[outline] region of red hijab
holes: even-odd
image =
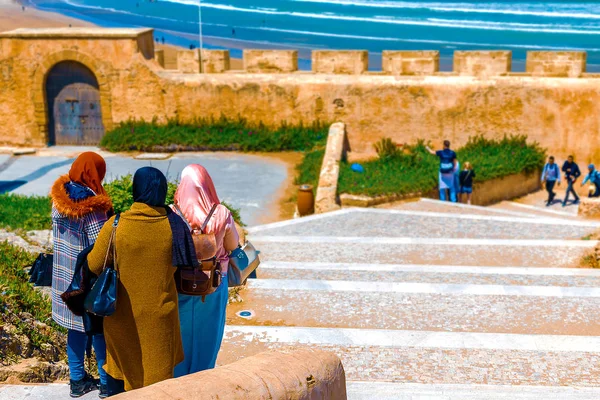
[[[106,164],[104,159],[99,154],[92,152],[84,152],[78,156],[72,165],[68,175],[70,180],[77,183],[85,186],[93,190],[98,195],[107,195],[102,185],[102,182],[106,173]]]

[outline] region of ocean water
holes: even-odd
[[[485,1],[461,1],[325,0],[218,0],[202,1],[201,11],[196,0],[30,0],[38,8],[55,11],[87,20],[103,26],[142,26],[155,28],[157,37],[171,43],[186,46],[199,44],[198,37],[200,14],[205,47],[230,49],[233,56],[240,57],[242,48],[291,48],[300,50],[300,68],[310,69],[310,49],[361,49],[370,51],[370,69],[381,69],[381,50],[439,50],[441,55],[441,70],[451,70],[453,51],[458,50],[486,50],[503,49],[513,51],[513,70],[522,72],[527,50],[584,50],[588,52],[588,71],[595,72],[600,71],[600,1]]]

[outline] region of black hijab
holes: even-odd
[[[140,202],[150,206],[161,207],[159,206],[165,207],[167,191],[167,180],[164,174],[158,169],[151,167],[142,167],[135,172],[133,180],[133,198],[134,202]]]
[[[134,201],[157,207],[165,207],[172,232],[173,243],[172,250],[172,265],[176,267],[198,267],[199,265],[196,255],[191,234],[185,222],[165,204],[166,200],[168,186],[166,176],[159,170],[152,167],[144,167],[137,170],[133,179],[133,197]]]

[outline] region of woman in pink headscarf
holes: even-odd
[[[221,264],[223,275],[222,283],[216,292],[206,296],[204,304],[200,296],[190,296],[179,294],[179,310],[181,329],[185,358],[175,369],[175,378],[204,370],[214,368],[224,332],[228,294],[227,271],[229,260],[228,254],[238,246],[239,239],[231,213],[225,206],[221,205],[212,180],[206,169],[199,164],[192,164],[182,170],[181,181],[175,195],[174,202],[193,229],[200,229],[214,204],[219,204],[207,225],[205,233],[215,233],[218,248],[217,257]]]

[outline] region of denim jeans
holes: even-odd
[[[548,180],[545,184],[546,190],[548,193],[548,198],[547,202],[550,203],[553,201],[555,194],[553,191],[556,181]]]
[[[447,190],[450,192],[450,201],[453,202],[457,202],[457,196],[456,191],[454,188],[450,188],[450,189],[440,189],[439,191],[440,195],[440,199],[441,201],[445,201],[447,200],[446,191]]]
[[[566,204],[568,200],[570,194],[571,192],[574,196],[574,200],[578,202],[579,198],[573,187],[574,182],[569,180],[565,197],[563,204]]]
[[[74,381],[78,381],[82,379],[86,376],[85,367],[85,355],[88,338],[88,334],[74,330],[68,330],[67,343],[67,353],[70,372],[70,379]],[[96,335],[91,338],[97,361],[101,384],[106,385],[106,373],[102,367],[106,361],[106,345],[103,335]]]

